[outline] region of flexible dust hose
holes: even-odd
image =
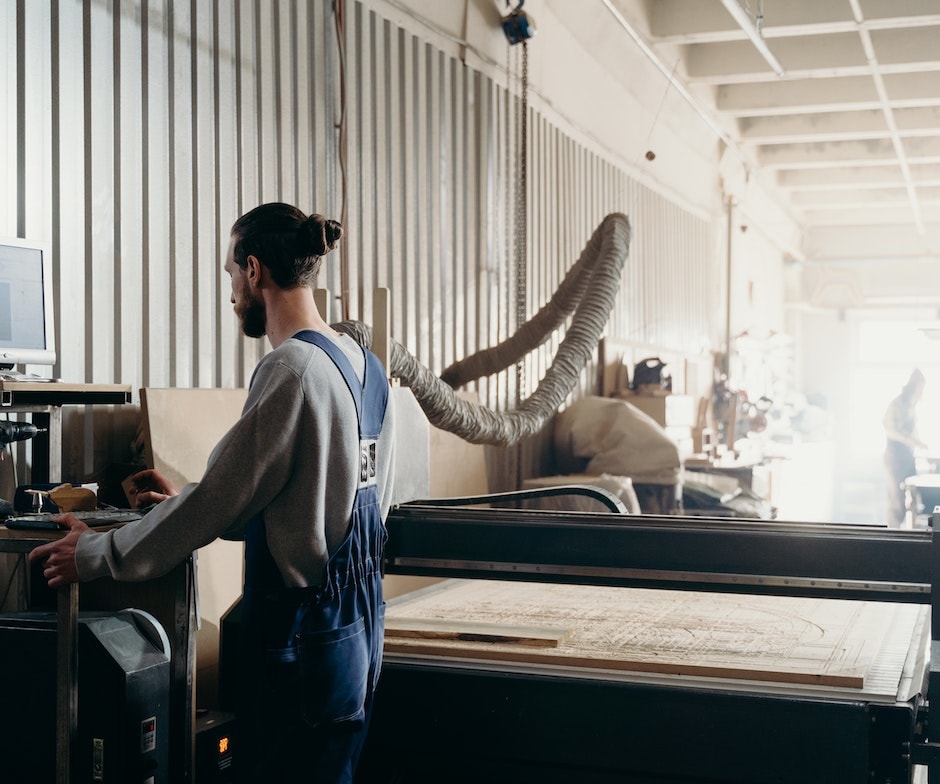
[[[570,269],[549,302],[544,306],[512,336],[496,346],[484,349],[453,364],[442,372],[440,378],[455,389],[473,380],[491,375],[512,366],[549,339],[554,330],[566,320],[581,302],[583,309],[570,328],[576,330],[582,316],[589,334],[596,333],[599,338],[614,303],[613,298],[619,288],[620,276],[630,239],[630,228],[626,215],[612,214],[606,217],[595,231],[575,265]],[[599,289],[597,278],[604,275],[604,265],[609,265],[611,273],[615,267],[617,276],[613,288],[608,290],[610,298],[604,296],[604,291]],[[623,246],[622,255],[616,245],[608,249],[614,258],[604,258],[605,240],[616,243],[619,231]],[[584,298],[590,286],[590,296]]]
[[[598,342],[616,301],[630,240],[630,224],[625,214],[613,213],[604,219],[550,301],[510,338],[497,346],[475,354],[445,370],[446,382],[422,365],[398,341],[390,340],[391,352],[389,374],[399,378],[409,387],[431,423],[472,443],[508,446],[538,432],[571,391]],[[544,343],[573,309],[574,315],[552,363],[538,387],[517,409],[507,412],[495,412],[483,405],[471,403],[456,396],[453,388],[485,375],[490,375],[511,366],[529,352]],[[360,322],[346,321],[331,325],[368,347],[372,342],[371,328]]]

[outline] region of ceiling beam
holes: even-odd
[[[886,138],[889,133],[883,110],[871,110],[756,117],[748,117],[740,119],[740,140],[747,144],[775,144],[852,139]],[[904,137],[940,135],[940,107],[919,107],[894,110],[895,119],[899,133]]]
[[[896,150],[890,140],[884,139],[871,140],[801,144],[769,145],[757,147],[759,164],[765,169],[798,168],[825,168],[853,166],[874,166],[897,163]],[[927,163],[940,162],[940,136],[909,139],[909,157]]]
[[[837,191],[795,191],[792,195],[791,202],[796,210],[819,209],[841,209],[847,207],[861,207],[904,206],[907,202],[907,193],[903,182],[896,182],[890,187],[845,189]],[[940,187],[919,187],[918,192],[921,203],[940,204]]]
[[[880,108],[879,98],[870,78],[859,76],[824,80],[805,79],[780,81],[768,84],[741,84],[723,85],[717,91],[717,106],[719,110],[737,116],[755,116],[804,112]]]
[[[836,35],[819,36],[809,44],[805,38],[799,37],[780,39],[774,42],[774,52],[787,68],[787,76],[791,79],[870,75],[870,65],[857,30]],[[730,84],[753,81],[774,81],[776,76],[745,41],[735,41],[707,45],[694,44],[687,47],[685,61],[687,77],[691,82],[709,84]],[[940,27],[919,30],[892,31],[887,37],[873,38],[881,72],[898,74],[940,71]]]
[[[770,83],[726,84],[717,88],[717,110],[739,117],[752,116],[766,116],[801,113],[882,109],[884,99],[870,74],[865,76],[840,77],[829,79],[805,79],[783,80]],[[938,72],[926,80],[923,75],[914,73],[886,74],[882,77],[889,96],[889,105],[894,109],[909,107],[940,105],[940,97],[935,80],[940,77]]]
[[[892,107],[882,74],[880,73],[878,60],[872,40],[871,34],[864,25],[864,17],[859,0],[849,0],[855,19],[859,26],[859,35],[871,68],[873,78],[889,130],[892,143],[905,179],[905,183],[916,227],[922,236],[926,230],[917,191],[913,183],[904,142],[899,134]]]
[[[883,220],[865,225],[852,226],[848,215],[846,224],[831,223],[808,228],[804,236],[804,243],[809,257],[815,259],[829,258],[858,259],[882,258],[886,259],[936,257],[940,252],[940,230],[934,229],[925,238],[910,230],[910,216],[893,221],[886,215]],[[924,286],[919,289],[927,293]]]
[[[774,52],[782,63],[786,64],[788,78],[794,78],[804,74],[837,75],[843,72],[853,72],[868,65],[856,34],[843,34],[820,37],[811,47],[801,38],[786,38],[774,42]],[[686,60],[687,74],[690,80],[709,83],[734,83],[753,79],[755,75],[768,76],[770,71],[753,50],[749,52],[747,42],[728,42],[708,45],[692,45],[688,47]]]
[[[833,190],[898,185],[903,184],[903,176],[898,166],[893,163],[885,166],[843,167],[781,170],[777,174],[777,186],[784,190]],[[912,174],[917,184],[928,186],[940,185],[940,163],[912,166]]]
[[[651,2],[650,31],[659,43],[669,43],[679,45],[745,40],[744,32],[733,24],[717,5],[699,0],[657,0]],[[766,8],[761,32],[765,39],[813,36],[857,31],[857,24],[847,3],[823,2],[816,0],[777,0]],[[940,26],[940,13],[934,0],[885,0],[877,5],[867,4],[866,27],[872,31]]]
[[[668,39],[675,43],[712,42],[723,40],[742,40],[746,35],[716,5],[698,0],[655,0],[651,5],[651,33],[659,39]],[[793,28],[801,30],[811,27],[825,29],[832,26],[844,26],[852,22],[848,7],[842,3],[820,2],[816,0],[777,0],[769,10],[762,24],[762,33],[768,37],[770,30]]]

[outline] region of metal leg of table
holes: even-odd
[[[72,584],[57,589],[57,684],[56,694],[57,708],[56,731],[56,784],[68,784],[70,777],[70,761],[77,734],[78,690],[77,686],[78,584]]]

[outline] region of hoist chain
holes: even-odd
[[[515,239],[516,331],[525,323],[527,316],[527,192],[528,104],[528,60],[527,41],[522,41],[522,76],[521,83],[520,120],[518,126],[518,166],[515,211]],[[517,405],[527,397],[525,359],[520,359],[516,366]]]

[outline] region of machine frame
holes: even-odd
[[[940,545],[933,530],[896,530],[873,526],[556,512],[460,506],[420,501],[394,508],[387,522],[386,573],[396,574],[768,594],[930,605],[930,645],[912,676],[911,698],[888,704],[840,695],[793,695],[739,687],[681,685],[560,672],[549,667],[493,666],[396,655],[387,657],[360,780],[416,782],[524,781],[661,782],[884,782],[913,781],[915,765],[927,765],[929,784],[940,784],[940,747],[928,728],[930,696],[940,694]]]

